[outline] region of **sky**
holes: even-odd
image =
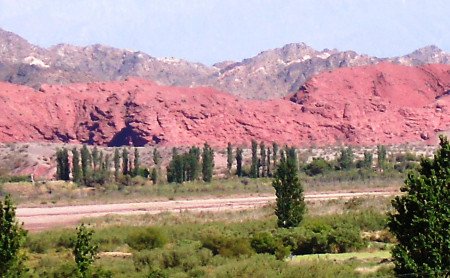
[[[36,45],[47,47],[60,43],[67,43],[82,46],[98,43],[120,48],[144,52],[155,57],[174,57],[211,65],[217,62],[228,60],[238,61],[255,55],[264,50],[281,47],[285,44],[303,42],[319,50],[326,48],[344,50],[351,50],[379,57],[385,57],[403,55],[421,47],[433,44],[450,53],[450,1],[446,0],[230,0],[29,0],[0,0],[0,28],[16,33]]]

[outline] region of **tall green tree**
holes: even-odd
[[[236,150],[236,174],[238,177],[242,177],[243,173],[242,171],[243,161],[243,151],[242,149],[238,147]]]
[[[185,153],[183,157],[184,160],[185,180],[189,181],[193,181],[197,179],[198,179],[199,174],[200,170],[200,149],[194,146],[189,149],[188,153]]]
[[[114,163],[114,176],[116,183],[119,179],[120,175],[120,156],[119,149],[117,148],[115,148],[114,155],[114,159],[113,157]]]
[[[56,154],[57,158],[56,160],[57,164],[57,179],[60,180],[69,181],[70,179],[70,169],[69,158],[67,149],[63,148],[64,149],[58,149]]]
[[[339,167],[342,170],[351,170],[349,169],[353,168],[353,164],[354,156],[353,151],[351,147],[346,147],[348,148],[342,148],[340,152],[340,154],[337,160]]]
[[[388,226],[391,232],[396,236],[398,243],[392,250],[396,275],[401,276],[410,275],[410,277],[450,277],[450,143],[446,137],[440,136],[440,147],[435,154],[433,159],[422,159],[418,171],[409,173],[401,190],[404,194],[396,197],[392,202],[394,211],[388,215]]]
[[[155,147],[153,150],[153,161],[155,165],[155,166],[159,167],[161,163],[161,156],[157,148]]]
[[[82,171],[80,167],[80,155],[77,149],[78,148],[73,148],[72,151],[72,169],[73,181],[76,183],[80,183],[82,180]]]
[[[88,181],[91,169],[91,155],[89,150],[86,144],[84,144],[81,150],[81,167],[82,171],[83,181],[84,184],[88,184]]]
[[[134,161],[133,176],[137,176],[139,172],[140,164],[140,157],[139,152],[137,148],[135,148],[134,151]]]
[[[93,150],[92,151],[92,163],[93,169],[95,172],[98,168],[99,162],[99,152],[97,146],[94,146]]]
[[[373,160],[373,154],[367,151],[364,151],[363,167],[368,169],[372,168]]]
[[[228,143],[227,148],[227,166],[228,174],[232,173],[231,172],[231,170],[233,163],[233,148],[231,144],[232,143]]]
[[[270,177],[272,176],[271,167],[271,150],[269,146],[267,149],[267,166],[266,164],[267,170],[267,176]]]
[[[284,153],[283,153],[274,176],[272,184],[276,192],[276,206],[275,213],[278,219],[277,223],[279,227],[285,228],[296,227],[302,222],[306,207],[303,194],[303,188],[299,180],[297,166],[294,159],[287,157],[285,158]]]
[[[0,277],[20,277],[26,270],[24,266],[25,255],[20,250],[25,242],[26,236],[26,231],[22,228],[23,224],[19,224],[16,219],[15,207],[9,195],[5,195],[4,202],[0,201]]]
[[[129,155],[127,148],[123,148],[122,155],[122,174],[124,175],[128,175],[129,173],[129,159],[128,155]]]
[[[257,153],[258,149],[258,145],[256,141],[252,139],[251,144],[252,157],[251,161],[250,176],[252,178],[257,178],[258,176],[258,155]]]
[[[383,145],[378,145],[377,148],[377,163],[378,169],[383,170],[386,168],[387,154],[386,147]]]
[[[262,141],[260,144],[260,157],[261,173],[261,177],[266,177],[267,175],[266,158],[267,160],[266,153],[266,148],[264,143]]]
[[[92,240],[94,232],[93,230],[88,228],[83,223],[77,227],[77,235],[76,240],[73,247],[73,253],[75,257],[75,261],[77,266],[77,271],[80,278],[90,277],[89,272],[90,265],[94,262],[98,249],[98,245],[94,244]]]
[[[211,182],[212,180],[214,165],[214,152],[212,148],[207,144],[209,143],[205,143],[203,148],[202,155],[202,175],[203,181],[207,182]]]
[[[174,148],[172,150],[172,158],[167,167],[167,179],[169,183],[175,182],[178,183],[183,183],[186,179],[185,166],[185,162],[184,155],[178,153],[178,149]]]
[[[279,147],[277,143],[273,142],[272,146],[273,154],[273,165],[274,170],[275,170],[278,164],[278,157]]]

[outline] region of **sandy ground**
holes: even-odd
[[[32,231],[39,231],[51,229],[57,227],[64,227],[76,225],[83,218],[101,217],[112,214],[121,215],[150,214],[156,214],[164,212],[205,211],[228,211],[258,208],[276,201],[274,196],[267,196],[265,197],[214,198],[206,199],[184,200],[162,201],[131,203],[108,204],[85,205],[50,207],[43,207],[33,208],[21,207],[17,208],[16,214],[20,221],[23,222],[26,229]],[[363,192],[326,192],[306,194],[304,198],[308,201],[315,201],[337,199],[348,199],[356,197],[377,196],[382,196],[386,197],[395,195],[399,193],[398,191],[365,191]]]

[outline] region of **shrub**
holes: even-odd
[[[274,255],[279,259],[283,259],[289,254],[290,250],[289,248],[284,246],[282,241],[278,238],[275,238],[271,233],[265,232],[261,232],[256,234],[255,234],[251,240],[251,245],[253,249],[258,253],[266,253]]]
[[[160,228],[150,227],[145,229],[140,229],[132,232],[126,240],[126,243],[132,248],[139,251],[146,249],[150,249],[162,247],[167,243],[167,237]]]
[[[213,229],[205,231],[201,238],[202,246],[212,251],[213,255],[220,255],[226,257],[235,257],[243,255],[245,256],[249,255],[253,253],[253,249],[251,248],[249,240],[245,238],[227,235],[217,229]]]
[[[306,165],[306,166],[304,170],[307,175],[312,176],[323,174],[330,171],[332,168],[331,164],[329,162],[322,158],[313,158],[312,162]]]

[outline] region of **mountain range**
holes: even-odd
[[[275,99],[295,93],[313,76],[339,68],[373,65],[385,62],[409,66],[429,64],[450,64],[450,55],[435,46],[424,47],[404,56],[388,58],[379,58],[357,53],[353,51],[340,51],[333,49],[316,50],[303,43],[289,44],[280,48],[264,51],[255,56],[239,62],[225,61],[210,66],[174,58],[156,58],[142,52],[115,48],[97,44],[83,47],[61,44],[48,48],[44,48],[31,44],[16,34],[0,29],[0,81],[29,86],[38,89],[44,84],[61,84],[124,80],[130,77],[137,77],[156,82],[161,85],[191,87],[211,87],[247,99]]]

